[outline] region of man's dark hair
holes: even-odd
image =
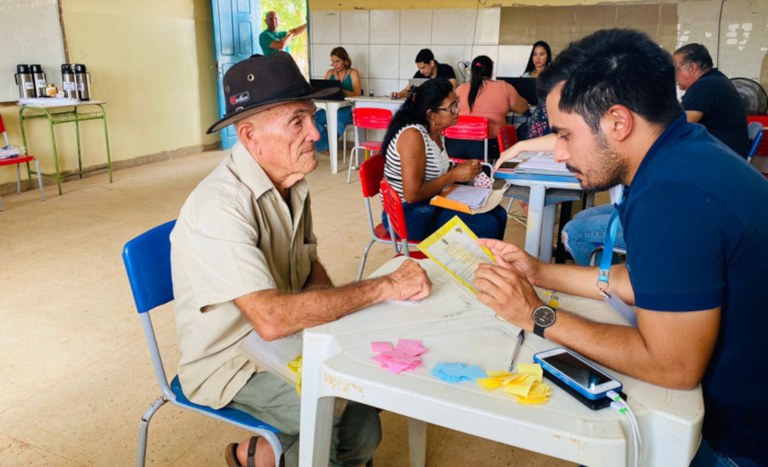
[[[623,105],[652,123],[665,126],[681,115],[683,111],[676,97],[674,64],[670,55],[643,33],[624,29],[609,29],[598,31],[570,44],[538,77],[538,94],[542,100],[559,84],[563,84],[559,105],[559,109],[565,112],[574,112],[581,116],[594,133],[598,134],[600,120],[612,105],[618,104]]]
[[[424,63],[428,64],[435,59],[433,53],[430,49],[426,48],[420,50],[417,55],[415,59],[415,63]]]
[[[706,47],[697,43],[690,43],[692,44],[687,44],[677,49],[673,55],[681,55],[683,63],[695,63],[704,70],[706,70],[713,67],[713,61]]]

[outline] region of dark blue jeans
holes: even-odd
[[[750,459],[738,457],[728,457],[718,452],[702,437],[700,446],[696,454],[691,462],[690,467],[757,467],[757,463]]]
[[[320,139],[316,143],[316,149],[318,152],[328,150],[328,140],[327,117],[325,110],[320,110],[315,113],[315,123],[320,133]],[[352,123],[351,107],[343,107],[338,109],[337,116],[337,137],[342,135],[346,126]]]
[[[405,214],[409,240],[423,240],[457,214],[479,238],[491,238],[503,240],[507,219],[507,214],[505,209],[499,205],[488,213],[471,215],[430,205],[428,200],[411,204],[403,201],[403,206]],[[388,223],[385,213],[382,213],[382,221],[388,229]]]

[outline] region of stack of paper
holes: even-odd
[[[549,152],[539,152],[531,155],[526,161],[519,164],[515,170],[516,173],[529,174],[566,176],[571,174],[564,163],[555,162],[553,153]]]
[[[458,185],[448,193],[446,197],[451,200],[462,203],[473,209],[481,207],[484,205],[491,191],[489,188],[480,188],[472,186]]]

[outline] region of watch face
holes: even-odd
[[[546,327],[552,325],[555,320],[555,314],[554,310],[548,307],[543,307],[543,306],[534,310],[532,317],[535,324],[542,327]]]

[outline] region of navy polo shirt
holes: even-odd
[[[768,350],[764,344],[768,331],[768,308],[764,291],[768,288],[768,181],[741,158],[699,125],[691,124],[682,116],[669,125],[646,154],[631,184],[625,191],[625,201],[618,208],[627,247],[627,266],[637,306],[648,310],[683,312],[721,307],[721,323],[715,349],[702,383],[705,405],[704,436],[714,448],[726,455],[747,457],[762,465],[768,465],[768,407],[763,396],[768,386]]]

